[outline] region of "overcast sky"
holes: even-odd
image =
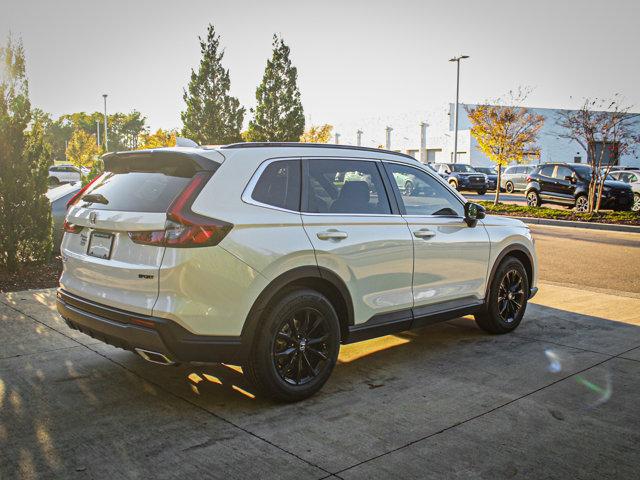
[[[203,35],[209,22],[214,24],[226,51],[224,61],[231,73],[232,92],[247,108],[255,104],[255,89],[261,79],[274,32],[280,33],[291,48],[293,63],[297,68],[305,113],[313,124],[328,122],[337,126],[346,142],[354,141],[356,128],[364,128],[367,143],[383,143],[385,123],[441,122],[445,104],[455,99],[455,66],[446,60],[459,52],[472,56],[462,64],[461,101],[474,103],[493,98],[521,85],[534,88],[528,104],[539,107],[574,107],[583,96],[608,96],[619,91],[636,109],[640,108],[639,1],[543,0],[472,0],[442,1],[414,0],[322,1],[236,0],[182,1],[0,0],[0,35],[11,33],[22,38],[26,51],[32,103],[56,116],[68,112],[102,110],[102,93],[109,93],[109,111],[141,110],[153,128],[181,127],[182,91],[200,57],[197,35]]]

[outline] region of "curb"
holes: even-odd
[[[591,222],[570,221],[530,217],[516,217],[514,216],[510,218],[515,218],[525,223],[530,224],[564,227],[581,228],[586,229],[623,232],[632,233],[640,233],[640,226],[619,224],[614,224]]]

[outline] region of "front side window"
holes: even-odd
[[[554,175],[554,178],[560,179],[564,180],[566,177],[570,177],[573,176],[573,171],[567,167],[563,166],[558,166]]]
[[[464,164],[454,164],[452,165],[451,166],[451,170],[455,172],[466,173],[475,173],[475,171],[470,165]]]
[[[300,199],[300,185],[301,181],[300,164],[299,160],[281,160],[269,164],[262,173],[252,193],[252,199],[261,203],[289,210],[298,211]]]
[[[391,210],[384,186],[376,162],[353,160],[311,160],[307,161],[308,171],[305,198],[304,211],[309,213],[364,214],[390,214]]]
[[[411,166],[390,163],[386,165],[400,191],[406,215],[423,215],[464,216],[464,209],[462,204],[447,187],[427,173]]]

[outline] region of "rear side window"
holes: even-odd
[[[391,210],[386,192],[376,162],[353,160],[324,160],[307,160],[308,170],[305,212],[313,213],[362,214],[390,214]]]
[[[96,187],[89,190],[83,197],[81,201],[92,209],[103,210],[146,212],[153,212],[162,213],[167,211],[172,201],[187,185],[192,177],[175,176],[154,172],[137,172],[119,173],[107,172],[103,180],[100,180]]]
[[[253,190],[252,199],[263,204],[294,211],[299,211],[301,181],[300,164],[299,160],[284,160],[280,161],[276,161],[268,165],[261,175]]]
[[[549,166],[545,166],[540,169],[539,174],[540,175],[547,177],[552,177],[555,166],[553,165],[547,165]]]
[[[565,180],[565,177],[571,176],[573,175],[573,171],[567,167],[563,166],[558,166],[554,175],[554,178]]]

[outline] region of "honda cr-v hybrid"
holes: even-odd
[[[105,172],[70,201],[62,247],[64,267],[58,292],[58,310],[70,326],[110,344],[137,352],[146,360],[166,365],[182,362],[223,362],[240,365],[258,390],[279,400],[294,401],[310,396],[321,388],[335,366],[340,345],[414,328],[472,313],[481,328],[493,334],[513,331],[522,320],[528,300],[536,291],[536,259],[530,230],[518,220],[486,216],[481,206],[467,202],[434,172],[408,156],[380,150],[327,145],[246,143],[213,148],[173,148],[104,155]],[[395,177],[415,177],[422,187],[407,194],[400,189]]]

